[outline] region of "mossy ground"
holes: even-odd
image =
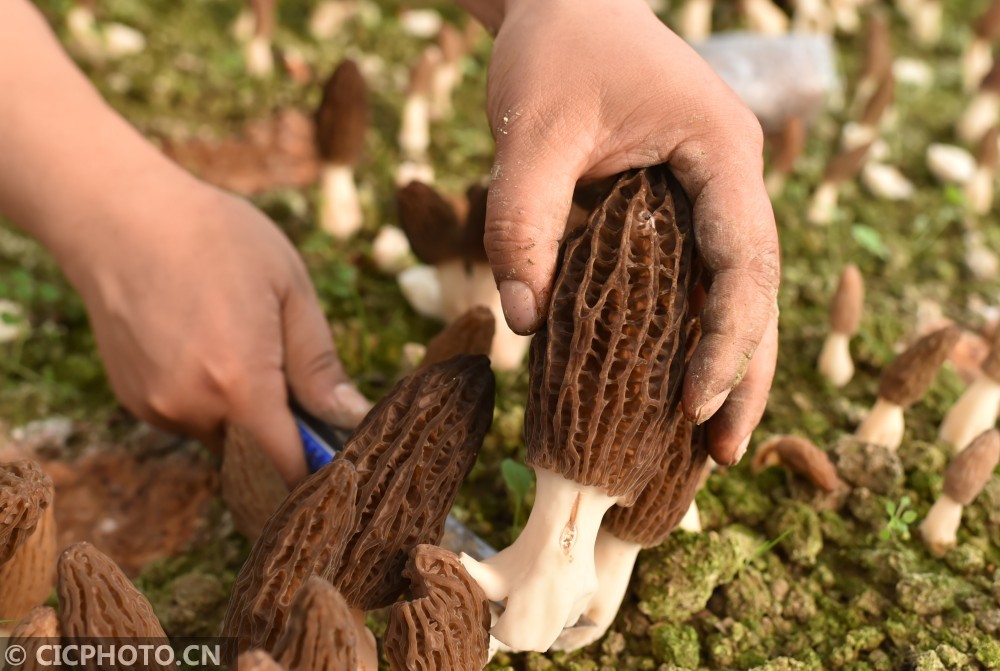
[[[898,477],[882,488],[857,487],[840,514],[820,510],[810,492],[773,468],[754,478],[746,465],[713,476],[698,497],[707,533],[679,533],[660,548],[644,554],[625,607],[605,640],[573,655],[499,657],[490,668],[543,669],[1000,669],[1000,476],[965,516],[958,548],[939,560],[930,556],[916,538],[879,537],[889,518],[885,504],[907,495],[921,517],[939,492],[948,452],[933,441],[938,421],[963,388],[958,376],[946,366],[925,401],[909,412]],[[914,324],[920,300],[940,302],[946,315],[968,326],[980,325],[968,308],[971,298],[997,305],[1000,283],[975,279],[963,263],[965,215],[960,196],[935,182],[925,167],[924,150],[931,141],[953,142],[951,127],[963,107],[958,58],[985,0],[947,1],[944,38],[934,49],[920,49],[907,37],[902,17],[892,12],[896,54],[921,59],[935,76],[932,87],[897,86],[895,125],[885,133],[892,159],[919,187],[908,203],[879,202],[858,185],[844,188],[835,222],[822,229],[804,221],[808,198],[825,165],[843,114],[831,112],[816,123],[799,170],[775,205],[783,250],[781,350],[771,401],[757,437],[794,432],[831,447],[874,399],[878,372],[893,355],[893,346]],[[359,172],[367,223],[363,236],[338,244],[314,230],[315,192],[280,190],[254,199],[293,239],[306,260],[345,364],[365,392],[376,398],[393,383],[405,341],[424,341],[440,327],[410,311],[393,281],[375,272],[369,244],[378,225],[394,222],[392,172],[399,159],[395,143],[406,70],[424,43],[401,30],[395,1],[372,4],[338,36],[321,44],[308,37],[306,0],[281,0],[277,46],[297,49],[322,78],[342,55],[378,56],[384,65],[372,83],[374,127],[367,136],[367,157]],[[153,139],[231,134],[245,121],[289,105],[309,109],[319,98],[318,84],[298,85],[286,76],[263,82],[245,76],[240,47],[228,32],[240,8],[236,0],[188,2],[100,0],[102,16],[143,30],[149,45],[140,56],[83,67],[110,103]],[[8,426],[58,413],[82,421],[95,433],[108,437],[128,426],[106,385],[82,305],[44,251],[9,227],[0,225],[0,295],[25,307],[31,335],[0,348],[0,417]],[[138,580],[173,634],[214,633],[233,577],[248,549],[219,508],[208,516],[215,521],[187,554],[151,565]],[[512,511],[499,466],[504,459],[523,457],[520,432],[527,383],[523,373],[499,376],[496,423],[455,510],[470,526],[497,546],[508,542]],[[432,158],[443,189],[457,191],[489,172],[492,145],[483,110],[489,40],[484,38],[464,64],[465,80],[457,95],[455,120],[434,125]],[[833,390],[813,369],[826,326],[827,301],[846,262],[858,263],[868,283],[866,315],[853,349],[859,372],[845,390]],[[842,70],[849,80],[860,64],[861,37],[839,39]],[[61,35],[70,0],[43,0],[38,2]],[[977,221],[988,248],[1000,250],[1000,226],[994,213]],[[452,4],[433,2],[449,20],[462,20]],[[733,20],[723,6],[718,19]]]

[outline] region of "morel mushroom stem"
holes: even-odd
[[[899,449],[905,429],[904,408],[883,398],[879,397],[868,415],[856,431],[856,437],[860,440],[867,443],[884,446],[892,450]]]
[[[862,277],[857,267],[850,263],[842,272],[830,308],[830,331],[824,343],[818,362],[818,371],[836,387],[841,387],[848,383],[854,374],[854,365],[850,354],[849,343],[852,336],[857,333],[862,315],[864,287]]]
[[[957,544],[957,531],[960,525],[964,506],[943,493],[935,502],[920,526],[921,536],[924,542],[935,555],[943,555],[947,549]]]
[[[576,623],[596,591],[598,583],[595,562],[594,549],[603,516],[618,500],[599,489],[583,485],[548,470],[536,468],[536,500],[526,526],[513,545],[481,563],[464,554],[461,559],[469,573],[483,589],[489,599],[495,601],[507,600],[506,610],[491,632],[496,639],[520,651],[547,651],[564,627]]]
[[[989,71],[993,64],[992,45],[987,41],[977,36],[970,43],[964,52],[962,60],[963,90],[968,93],[974,92],[984,77]]]
[[[817,33],[827,35],[832,34],[834,29],[834,17],[826,0],[797,0],[794,4],[794,11],[792,27],[794,32]]]
[[[363,217],[358,193],[354,178],[353,168],[347,165],[327,164],[322,167],[321,180],[321,204],[320,219],[322,228],[336,237],[343,239],[351,236],[361,228]]]
[[[398,141],[404,157],[411,159],[417,159],[425,156],[430,144],[431,87],[435,68],[439,58],[439,53],[434,47],[425,51],[412,69],[409,89],[402,111],[402,121]]]
[[[767,35],[782,35],[788,32],[789,20],[783,11],[770,0],[742,0],[741,9],[751,30]]]
[[[254,34],[246,46],[245,56],[247,71],[251,76],[260,77],[268,77],[273,74],[274,64],[271,42],[274,28],[276,0],[250,0],[254,23]]]
[[[940,41],[943,5],[942,0],[922,0],[917,5],[913,14],[910,18],[910,33],[917,43],[923,46],[930,46]]]
[[[984,215],[989,212],[992,207],[994,198],[994,184],[998,159],[998,139],[1000,139],[1000,131],[997,126],[993,126],[984,133],[979,142],[976,159],[976,167],[971,178],[965,186],[965,194],[968,205],[974,214]]]
[[[978,142],[988,130],[997,125],[997,116],[1000,111],[1000,61],[996,61],[980,84],[979,88],[958,122],[956,130],[960,139],[965,142],[971,144]]]
[[[714,0],[688,0],[681,9],[677,25],[678,33],[686,40],[690,42],[702,41],[710,35],[712,30],[712,12],[714,5]]]
[[[973,381],[959,399],[948,412],[941,425],[939,432],[940,438],[961,451],[984,431],[994,426],[1000,413],[1000,328],[993,338],[990,351],[983,363],[981,375]]]
[[[694,533],[700,533],[702,529],[699,510],[696,502],[694,499],[678,524],[678,528],[687,531]]]

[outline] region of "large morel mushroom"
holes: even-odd
[[[491,631],[499,641],[517,650],[547,651],[565,626],[575,624],[597,590],[594,546],[604,513],[614,504],[632,505],[656,472],[670,443],[685,366],[689,295],[699,278],[689,202],[679,183],[664,165],[623,174],[583,227],[572,232],[564,241],[546,325],[535,335],[530,348],[530,380],[525,425],[529,464],[535,469],[537,484],[535,504],[524,531],[512,546],[481,563],[463,555],[463,562],[491,600],[507,600],[505,611]]]

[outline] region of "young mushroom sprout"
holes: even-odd
[[[285,629],[277,641],[273,653],[274,661],[288,671],[354,671],[358,669],[357,638],[354,615],[343,597],[334,586],[322,578],[314,576],[307,580],[295,596]]]
[[[972,176],[965,186],[966,200],[971,211],[978,215],[985,215],[991,210],[994,199],[994,185],[998,160],[998,141],[1000,141],[1000,130],[994,125],[984,133],[978,144],[976,159],[976,167]]]
[[[818,371],[836,387],[842,387],[850,381],[854,373],[854,366],[850,351],[850,340],[858,331],[863,311],[864,297],[864,282],[859,269],[853,264],[849,264],[842,271],[835,294],[832,299],[829,312],[830,330],[824,342],[818,361]]]
[[[250,75],[257,77],[267,77],[273,74],[274,64],[272,49],[272,40],[276,18],[276,8],[277,0],[250,0],[251,9],[253,20],[253,33],[245,48],[245,59],[247,71]]]
[[[437,42],[441,57],[434,70],[431,82],[431,99],[430,114],[432,119],[443,119],[451,116],[453,112],[452,99],[452,94],[462,77],[462,59],[465,54],[465,38],[461,31],[450,23],[444,23],[439,31]]]
[[[54,493],[52,481],[35,462],[23,460],[0,464],[0,620],[18,620],[45,600],[51,591],[55,574],[56,530],[53,501]]]
[[[967,45],[962,58],[962,69],[963,87],[966,92],[973,92],[993,65],[993,57],[992,50],[994,44],[1000,36],[1000,0],[993,0],[982,15],[978,18],[973,27],[974,31],[973,39]]]
[[[961,451],[977,436],[995,425],[1000,411],[1000,328],[997,328],[991,340],[989,353],[982,363],[980,375],[972,382],[959,399],[950,409],[941,424],[939,432],[940,438]]]
[[[805,123],[801,117],[793,116],[787,120],[781,133],[774,141],[775,150],[770,168],[765,177],[765,183],[768,193],[772,198],[776,198],[783,190],[787,177],[794,171],[795,166],[805,147],[806,137]]]
[[[1000,112],[1000,60],[994,62],[992,67],[980,83],[979,88],[966,108],[958,122],[956,130],[960,139],[969,144],[975,144],[987,133],[989,129],[997,125],[997,117]]]
[[[633,505],[656,472],[671,444],[673,423],[684,373],[689,302],[688,297],[701,276],[695,256],[690,205],[679,183],[664,165],[622,174],[586,224],[564,238],[547,321],[532,340],[529,368],[529,395],[525,419],[527,461],[536,473],[536,501],[523,532],[511,546],[481,563],[463,554],[462,561],[492,601],[506,600],[506,609],[492,629],[493,637],[514,649],[544,651],[554,643],[564,627],[576,623],[599,588],[594,551],[603,516],[614,504]]]
[[[852,109],[860,111],[866,108],[882,82],[891,75],[892,63],[891,35],[887,16],[880,12],[873,12],[868,22],[866,38],[864,61],[852,102]]]
[[[432,86],[434,75],[440,55],[435,48],[425,50],[411,70],[407,95],[403,105],[401,126],[398,141],[404,158],[411,161],[425,162],[430,142],[430,121]]]
[[[339,457],[299,484],[268,522],[235,583],[223,630],[225,636],[236,638],[240,652],[256,646],[273,651],[299,589],[314,575],[324,578],[340,591],[349,606],[356,633],[359,667],[363,671],[377,670],[375,640],[363,625],[366,611],[391,605],[406,590],[406,580],[402,575],[410,550],[420,544],[441,542],[446,518],[462,480],[472,466],[492,419],[494,383],[487,358],[480,356],[463,356],[438,364],[397,384],[373,409],[352,435]]]
[[[321,228],[339,239],[349,238],[359,230],[362,224],[362,211],[353,172],[363,152],[365,131],[368,124],[368,112],[367,87],[358,66],[352,60],[344,60],[339,64],[325,84],[322,99],[316,114],[316,145],[322,160],[319,219]]]
[[[455,554],[431,545],[420,545],[412,550],[404,574],[410,582],[411,600],[397,603],[392,607],[384,640],[385,653],[392,671],[480,671],[488,662],[490,642],[489,630],[490,616],[489,603],[483,591],[468,573]]]
[[[951,461],[946,472],[943,491],[930,510],[919,528],[925,544],[933,554],[940,556],[957,543],[957,531],[961,521],[963,507],[971,505],[989,480],[1000,459],[1000,433],[995,429],[990,429],[980,435],[964,450]]]
[[[823,177],[819,185],[812,195],[807,213],[807,219],[811,224],[822,225],[830,224],[839,198],[840,185],[855,176],[862,167],[873,143],[869,143],[852,149],[843,151],[832,158],[825,169]]]
[[[901,443],[905,429],[904,410],[922,398],[933,381],[940,366],[944,363],[961,336],[961,329],[955,326],[948,326],[921,338],[893,360],[884,370],[880,378],[877,401],[868,415],[858,428],[855,435],[861,441],[881,446],[895,451]]]

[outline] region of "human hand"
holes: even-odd
[[[690,364],[683,393],[683,409],[692,418],[707,424],[713,459],[725,465],[739,461],[764,410],[777,356],[777,288],[781,271],[773,212],[762,180],[762,133],[756,118],[690,47],[659,21],[642,0],[551,1],[507,0],[490,62],[487,111],[497,144],[488,206],[486,245],[510,326],[519,333],[533,332],[541,323],[550,297],[558,251],[576,182],[598,180],[632,168],[668,162],[694,203],[696,243],[710,276],[702,320],[704,334]]]
[[[119,220],[101,222],[105,232],[99,245],[83,244],[78,257],[63,265],[84,297],[110,382],[120,401],[140,418],[167,429],[190,434],[211,445],[220,443],[225,425],[239,425],[250,431],[290,486],[307,474],[297,429],[288,408],[288,388],[312,414],[338,426],[354,427],[371,406],[347,379],[304,266],[291,244],[263,214],[247,202],[183,176],[180,180],[168,178],[142,194],[123,196]],[[141,205],[141,211],[127,212],[132,204]]]

